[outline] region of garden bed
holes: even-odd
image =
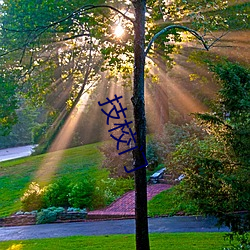
[[[33,225],[37,224],[37,215],[33,213],[34,214],[15,214],[5,218],[1,218],[0,221],[0,227],[14,226],[18,226]],[[76,222],[85,221],[87,213],[79,212],[63,212],[59,214],[58,214],[57,218],[54,222],[50,222],[53,223],[72,222]]]

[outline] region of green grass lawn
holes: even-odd
[[[20,198],[31,182],[37,180],[35,176],[41,166],[43,161],[48,155],[53,158],[59,153],[57,152],[29,157],[0,163],[0,217],[7,216],[21,209],[21,205]],[[75,182],[79,181],[87,175],[92,176],[99,179],[107,177],[108,172],[104,170],[100,170],[98,167],[100,164],[102,159],[102,155],[97,147],[101,143],[96,143],[70,149],[64,151],[62,158],[56,167],[56,171],[52,176],[51,181],[58,178],[65,177]],[[178,206],[177,208],[176,197],[171,190],[163,192],[155,197],[149,203],[149,216],[155,216],[169,214],[174,214],[179,208]]]
[[[174,186],[171,188],[162,192],[151,199],[148,203],[148,215],[152,217],[164,215],[174,215],[178,212],[182,212],[188,215],[195,215],[199,214],[198,209],[194,205],[189,202],[189,203],[178,194],[177,193]]]
[[[78,236],[63,238],[44,239],[0,242],[0,250],[52,250],[64,250],[95,249],[108,250],[113,249],[126,250],[135,249],[135,235],[109,235],[105,236]],[[150,234],[150,240],[151,250],[199,250],[220,250],[224,247],[228,246],[228,242],[223,240],[224,233],[172,233],[162,234],[156,233],[158,234]]]
[[[7,216],[21,209],[21,205],[20,198],[31,182],[37,180],[35,176],[41,166],[43,161],[48,155],[52,158],[57,156],[58,152],[29,157],[0,163],[0,217]],[[52,181],[58,178],[65,177],[75,182],[79,181],[87,175],[98,179],[107,177],[108,172],[104,170],[100,170],[98,167],[100,164],[102,159],[102,155],[97,147],[101,143],[94,143],[96,144],[91,144],[80,147],[72,148],[64,151],[61,159],[50,181]],[[179,211],[183,211],[188,212],[188,208],[186,203],[182,204],[177,203],[176,196],[174,189],[170,189],[159,194],[152,199],[149,203],[149,216],[172,215]]]
[[[14,212],[20,210],[21,206],[20,198],[23,194],[25,190],[32,181],[38,181],[35,177],[36,173],[41,166],[47,154],[34,156],[0,163],[0,218],[9,215]],[[102,175],[106,176],[108,172],[97,169],[102,160],[102,156],[97,147],[101,143],[96,143],[70,149],[64,151],[61,159],[57,166],[50,166],[52,167],[56,167],[56,171],[52,176],[51,180],[59,178],[63,176],[73,181],[78,181],[82,179],[86,173],[93,176],[98,175],[98,179],[102,177]],[[56,156],[57,153],[50,153],[50,157]]]

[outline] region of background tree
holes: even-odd
[[[250,130],[250,119],[249,115],[250,107],[250,71],[240,65],[229,62],[218,62],[214,64],[210,63],[210,69],[215,72],[221,85],[216,105],[213,113],[199,114],[195,115],[199,124],[207,131],[208,135],[202,140],[194,138],[181,144],[179,148],[172,156],[172,160],[170,164],[170,168],[173,172],[186,174],[181,186],[180,186],[186,197],[193,200],[198,206],[203,213],[216,216],[223,223],[230,227],[232,231],[236,231],[241,233],[249,229],[249,210],[250,198],[249,194],[250,188],[249,176],[250,158],[249,146]]]
[[[16,87],[14,83],[3,74],[0,78],[0,101],[1,99],[0,106],[0,136],[3,136],[9,134],[11,130],[13,124],[15,124],[17,120],[17,116],[16,111],[18,104],[16,93]]]

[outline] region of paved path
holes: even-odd
[[[29,145],[27,146],[16,147],[14,148],[0,149],[0,162],[3,161],[12,160],[10,159],[15,159],[23,157],[30,156],[35,146],[33,145]]]
[[[72,236],[79,235],[87,235],[85,236],[95,235],[128,234],[135,234],[135,219],[128,219],[126,220],[112,220],[106,221],[84,222],[70,223],[38,225],[0,228],[0,241],[32,239],[41,238],[51,238]],[[189,216],[175,217],[156,218],[149,218],[149,233],[185,232],[229,232],[228,228],[224,227],[218,229],[215,225],[217,221],[213,218],[208,218]]]
[[[135,191],[130,191],[125,194],[109,206],[107,208],[99,210],[89,212],[88,215],[89,218],[93,218],[97,217],[100,218],[101,216],[105,218],[109,217],[122,216],[134,216],[135,214]],[[156,195],[165,190],[170,188],[171,186],[172,185],[164,184],[157,184],[153,185],[149,185],[147,188],[147,199],[149,200],[153,198]]]

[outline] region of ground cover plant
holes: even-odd
[[[45,250],[49,249],[51,250],[55,249],[57,250],[68,249],[73,250],[84,249],[88,250],[93,249],[100,249],[104,250],[117,249],[125,250],[130,249],[135,249],[134,235],[106,235],[104,236],[81,236],[62,238],[29,240],[0,242],[0,248],[3,249],[9,250],[13,249],[18,250]],[[228,242],[223,239],[224,233],[169,233],[163,234],[155,233],[150,235],[150,244],[152,250],[167,250],[165,249],[174,250],[220,250],[224,247],[229,246]]]

